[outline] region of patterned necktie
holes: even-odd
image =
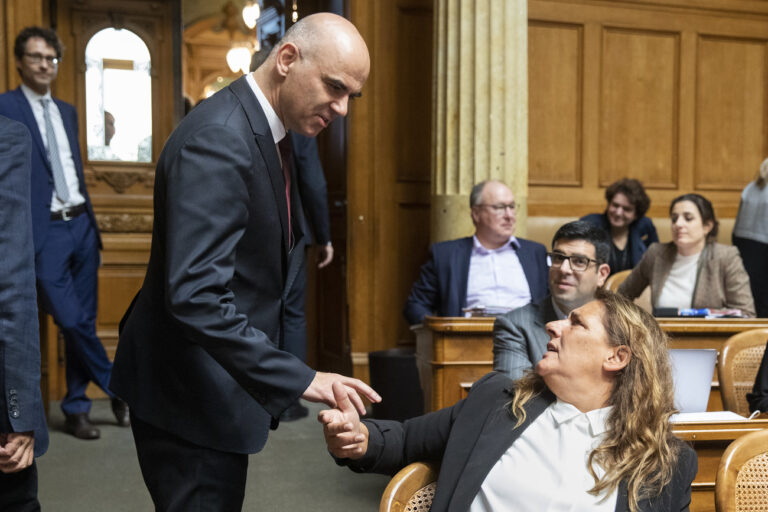
[[[62,202],[66,203],[70,197],[59,153],[59,149],[49,113],[49,99],[45,98],[40,100],[43,107],[44,120],[45,124],[48,154],[49,161],[52,169],[53,180],[56,194]]]
[[[278,147],[280,154],[282,167],[285,183],[285,190],[288,213],[289,239],[289,250],[291,250],[293,246],[293,238],[291,226],[291,202],[290,198],[291,180],[292,145],[291,143],[290,134],[286,134],[284,138],[278,142]]]

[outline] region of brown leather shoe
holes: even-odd
[[[91,422],[87,413],[78,413],[74,414],[66,415],[65,424],[65,431],[79,439],[88,440],[98,439],[100,436],[100,430]]]
[[[126,427],[130,426],[129,408],[127,403],[121,399],[117,397],[113,397],[111,400],[111,407],[116,419],[119,426]]]

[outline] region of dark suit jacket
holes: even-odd
[[[306,235],[310,230],[316,244],[324,245],[331,240],[328,200],[327,195],[327,184],[319,157],[316,138],[307,137],[291,132],[295,173],[294,175],[303,209],[304,224],[302,229]]]
[[[651,220],[644,216],[630,224],[629,231],[629,240],[631,252],[631,262],[633,266],[637,265],[645,252],[650,245],[659,241],[657,232]],[[594,213],[584,216],[580,220],[588,222],[606,231],[610,238],[610,223],[605,213],[601,214]],[[612,273],[616,270],[611,269]]]
[[[40,358],[30,200],[31,141],[29,132],[22,124],[0,116],[0,206],[0,294],[0,433],[33,431],[35,440],[35,456],[43,455],[48,446],[48,436],[40,386]]]
[[[554,400],[554,396],[548,392],[531,400],[526,407],[527,418],[520,427],[515,428],[516,419],[507,412],[505,406],[513,397],[512,381],[502,374],[490,373],[475,383],[467,398],[448,408],[409,420],[403,423],[385,420],[364,420],[370,434],[367,454],[357,461],[339,460],[340,464],[350,466],[354,471],[393,474],[406,465],[416,461],[429,461],[441,463],[436,492],[431,510],[438,512],[446,511],[465,512],[470,506],[486,477],[501,456],[522,433]],[[694,451],[681,441],[678,465],[672,480],[655,500],[640,500],[640,511],[645,512],[688,511],[691,485],[697,470],[697,459]],[[622,484],[618,490],[616,512],[629,511],[626,485]]]
[[[551,297],[547,296],[544,300],[521,307],[503,315],[497,316],[494,323],[493,340],[493,351],[494,355],[493,370],[504,373],[513,380],[522,377],[525,370],[533,368],[543,356],[550,338],[545,329],[546,323],[557,320]]]
[[[749,405],[750,412],[759,411],[764,412],[768,412],[768,346],[767,346],[762,358],[760,366],[751,393],[747,393],[746,397]]]
[[[406,303],[403,314],[410,325],[421,323],[426,315],[449,316],[465,316],[462,310],[466,305],[466,300],[470,260],[473,244],[472,236],[454,240],[436,243],[431,248],[429,260],[422,266],[420,276],[414,284]],[[542,244],[517,237],[521,247],[517,253],[529,286],[533,303],[538,302],[548,294],[548,269],[546,261],[546,249]]]
[[[52,172],[45,147],[38,126],[31,108],[20,87],[0,95],[0,114],[20,122],[26,125],[32,137],[33,145],[32,156],[31,199],[34,245],[36,253],[42,248],[50,221],[51,200],[54,188]],[[74,106],[54,98],[53,100],[59,109],[67,135],[80,186],[79,190],[86,202],[87,213],[98,236],[98,228],[89,197],[86,189],[80,150],[78,142],[78,125],[77,114]],[[99,237],[99,248],[102,242]]]
[[[305,391],[316,373],[290,354],[278,349],[283,310],[282,293],[287,272],[288,233],[285,185],[276,146],[264,114],[244,76],[193,109],[171,135],[158,160],[154,196],[154,226],[150,259],[144,284],[124,318],[109,387],[129,404],[138,418],[196,444],[227,452],[252,453],[260,450],[265,443],[271,418],[276,418]],[[296,239],[303,235],[294,227]]]

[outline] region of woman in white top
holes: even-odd
[[[515,382],[501,373],[489,373],[474,384],[467,397],[453,406],[402,422],[382,420],[360,420],[342,386],[333,385],[337,408],[319,413],[328,447],[339,463],[358,472],[393,473],[413,461],[440,462],[440,470],[431,510],[438,512],[510,512],[514,511],[571,512],[688,512],[692,482],[697,470],[696,456],[692,449],[673,435],[668,418],[675,412],[666,336],[651,315],[617,294],[598,289],[595,300],[571,312],[568,319],[548,323],[549,348],[534,370]]]
[[[755,309],[748,278],[737,248],[715,243],[718,225],[711,202],[699,194],[685,194],[674,199],[670,206],[673,242],[651,245],[639,263],[619,288],[619,292],[632,299],[638,297],[649,284],[651,288],[651,300],[653,308],[696,308],[739,309],[744,316],[755,316]]]
[[[756,180],[749,183],[743,191],[731,242],[739,249],[747,272],[749,276],[758,317],[764,318],[768,317],[768,186],[768,158],[762,162]]]

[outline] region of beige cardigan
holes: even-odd
[[[747,316],[755,317],[755,308],[748,277],[737,247],[708,242],[699,260],[696,283],[694,287],[692,308],[738,308]],[[628,297],[633,299],[640,295],[647,285],[651,285],[651,303],[655,308],[664,283],[669,275],[677,253],[677,249],[673,242],[652,244],[637,265],[619,288],[619,292]]]

